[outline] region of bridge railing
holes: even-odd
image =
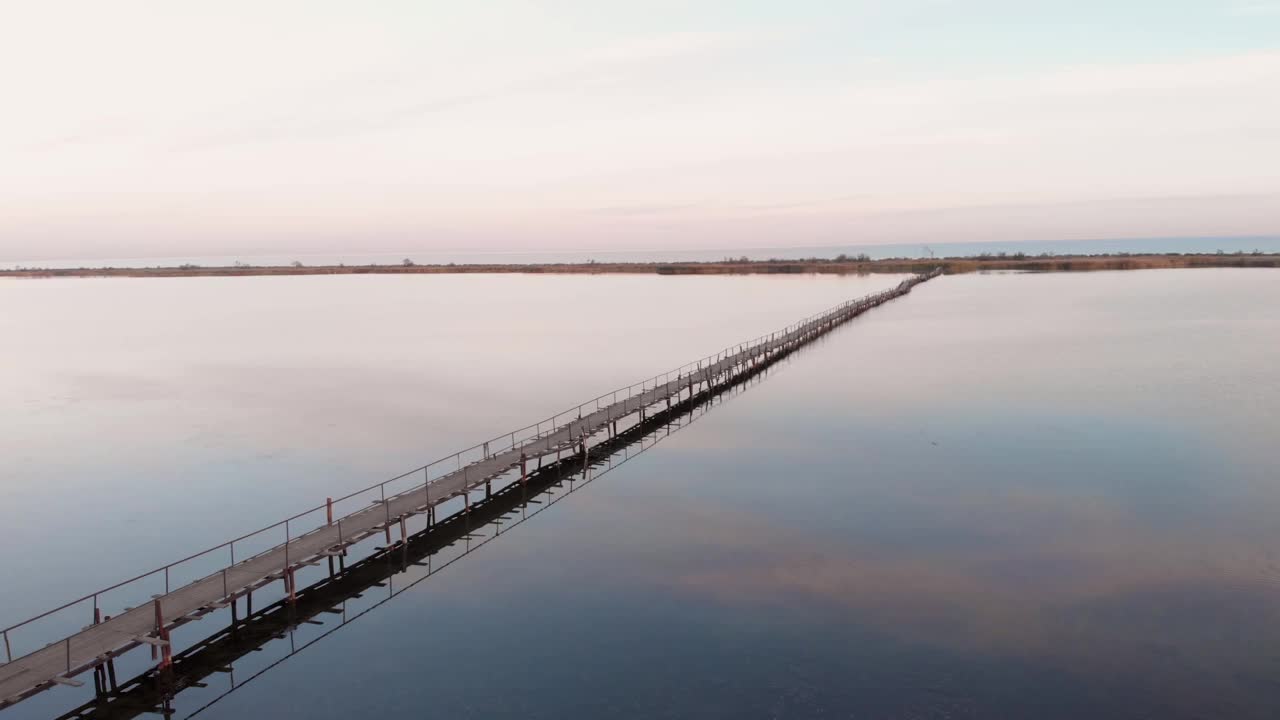
[[[935,273],[906,280],[896,288],[850,300],[752,340],[732,346],[628,386],[598,396],[525,427],[500,435],[396,476],[310,508],[279,521],[71,601],[0,630],[3,642],[6,663],[28,653],[13,650],[14,632],[63,614],[72,619],[58,623],[65,628],[100,620],[106,597],[125,596],[136,605],[147,603],[152,595],[166,594],[189,583],[221,573],[225,579],[227,570],[299,538],[359,509],[378,504],[386,505],[388,499],[424,486],[481,461],[546,438],[566,424],[615,403],[675,381],[702,380],[704,369],[738,353],[755,350],[838,315],[855,305],[883,300],[901,293]],[[222,566],[219,557],[225,557],[226,564]],[[200,574],[191,575],[197,565]],[[286,552],[285,565],[291,564]]]

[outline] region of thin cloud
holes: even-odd
[[[697,204],[654,204],[650,205],[608,206],[588,209],[586,213],[596,215],[625,217],[660,215],[685,211],[697,208]]]
[[[256,143],[301,140],[316,140],[410,127],[426,117],[493,101],[517,98],[522,95],[576,88],[592,83],[592,78],[609,77],[625,69],[665,63],[695,55],[718,52],[747,46],[753,36],[746,33],[714,32],[672,32],[639,37],[589,50],[569,60],[522,78],[511,79],[477,91],[433,98],[395,107],[386,106],[339,121],[317,119],[313,116],[290,115],[275,123],[257,127],[247,127],[212,133],[180,144],[181,149],[209,149]],[[404,92],[413,92],[412,83],[405,83]]]
[[[1239,16],[1276,16],[1280,15],[1280,3],[1249,3],[1231,6],[1228,11],[1229,14]]]

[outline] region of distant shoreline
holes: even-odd
[[[25,278],[90,277],[219,277],[377,274],[644,274],[677,275],[814,274],[918,273],[940,266],[947,275],[1000,269],[1034,272],[1076,272],[1121,270],[1229,267],[1280,267],[1280,253],[1240,253],[1177,254],[1027,255],[1020,253],[951,258],[897,258],[873,260],[863,257],[848,257],[796,259],[653,262],[585,262],[572,263],[488,264],[477,263],[366,265],[265,265],[141,267],[23,268],[0,271],[0,277]]]

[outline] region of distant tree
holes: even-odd
[[[414,266],[414,262],[409,258],[404,258],[402,261],[402,266],[409,267]]]
[[[303,263],[300,261],[296,260],[292,262],[292,266],[296,268],[300,268],[304,267]]]

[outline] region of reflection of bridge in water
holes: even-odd
[[[113,717],[160,710],[173,694],[215,671],[230,671],[230,660],[277,637],[291,639],[298,623],[316,623],[318,613],[341,613],[346,624],[345,600],[424,564],[426,571],[415,583],[444,567],[431,559],[442,549],[462,540],[466,555],[480,525],[493,524],[495,538],[504,516],[519,509],[523,520],[535,494],[544,493],[579,475],[589,481],[592,467],[641,445],[655,432],[706,405],[726,389],[739,386],[778,361],[859,314],[910,291],[914,285],[937,276],[937,272],[908,279],[892,289],[850,301],[781,330],[599,398],[537,423],[292,517],[284,521],[80,599],[3,630],[7,664],[0,665],[0,709],[56,685],[83,686],[74,676],[91,671],[97,698],[68,717]],[[173,653],[171,630],[213,614],[229,614],[229,626],[180,653]],[[121,686],[116,681],[116,658],[146,644],[157,666]],[[51,622],[59,640],[19,657],[12,650],[13,635]],[[380,535],[386,542],[362,560],[354,559],[360,542]],[[134,603],[114,618],[101,612],[107,603]],[[322,575],[327,564],[328,574],[300,591],[299,579],[311,574]],[[79,631],[62,629],[76,617],[93,622]],[[235,555],[264,546],[263,550],[237,563]],[[335,519],[334,508],[359,507]],[[309,522],[316,526],[299,536],[293,531]],[[473,503],[470,493],[483,491],[485,500]],[[175,579],[196,578],[172,591]],[[441,508],[453,512],[437,522]],[[256,591],[261,610],[252,609]],[[217,560],[225,550],[229,564]],[[388,583],[389,598],[398,592]],[[271,604],[273,590],[281,599]]]

